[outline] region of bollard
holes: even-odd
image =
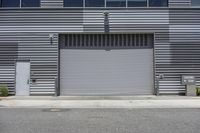
[[[57,77],[55,77],[54,81],[55,79],[54,83],[55,82],[54,86],[55,84],[55,95],[53,96],[57,97],[58,95],[58,84]]]
[[[156,89],[157,87],[156,91],[156,95],[159,96],[159,76],[156,76]]]

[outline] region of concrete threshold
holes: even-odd
[[[196,97],[176,96],[129,96],[99,97],[89,97],[85,96],[81,97],[77,96],[70,96],[50,97],[51,96],[45,97],[31,96],[25,97],[14,96],[10,97],[4,98],[0,101],[0,108],[200,108],[200,97]]]

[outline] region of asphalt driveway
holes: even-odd
[[[12,108],[0,108],[0,133],[196,133],[200,132],[200,109],[163,109],[144,109],[146,108],[140,109],[90,109],[59,109],[45,108],[41,109],[33,108],[26,109]]]

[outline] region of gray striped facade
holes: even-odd
[[[191,0],[169,0],[169,7],[176,7],[174,8],[181,7],[190,7],[191,3]]]
[[[31,72],[35,73],[31,78],[36,78],[38,83],[30,85],[30,95],[55,95],[55,79],[59,77],[59,38],[62,38],[62,34],[99,33],[104,33],[104,17],[103,13],[106,11],[109,12],[109,19],[110,33],[154,33],[154,78],[160,74],[164,74],[165,78],[160,81],[159,90],[160,94],[166,95],[169,94],[174,94],[176,95],[185,93],[185,86],[181,84],[181,75],[195,75],[197,79],[197,85],[200,85],[200,8],[191,8],[189,0],[169,0],[169,8],[111,8],[101,9],[87,8],[83,9],[77,8],[63,8],[62,0],[57,1],[53,0],[41,0],[41,8],[7,9],[0,9],[0,83],[8,84],[10,94],[15,94],[15,64],[16,60],[30,60],[31,64]],[[51,43],[49,39],[49,34],[54,34],[53,42]]]

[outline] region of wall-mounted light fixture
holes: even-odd
[[[50,44],[52,45],[53,44],[54,34],[49,34]]]

